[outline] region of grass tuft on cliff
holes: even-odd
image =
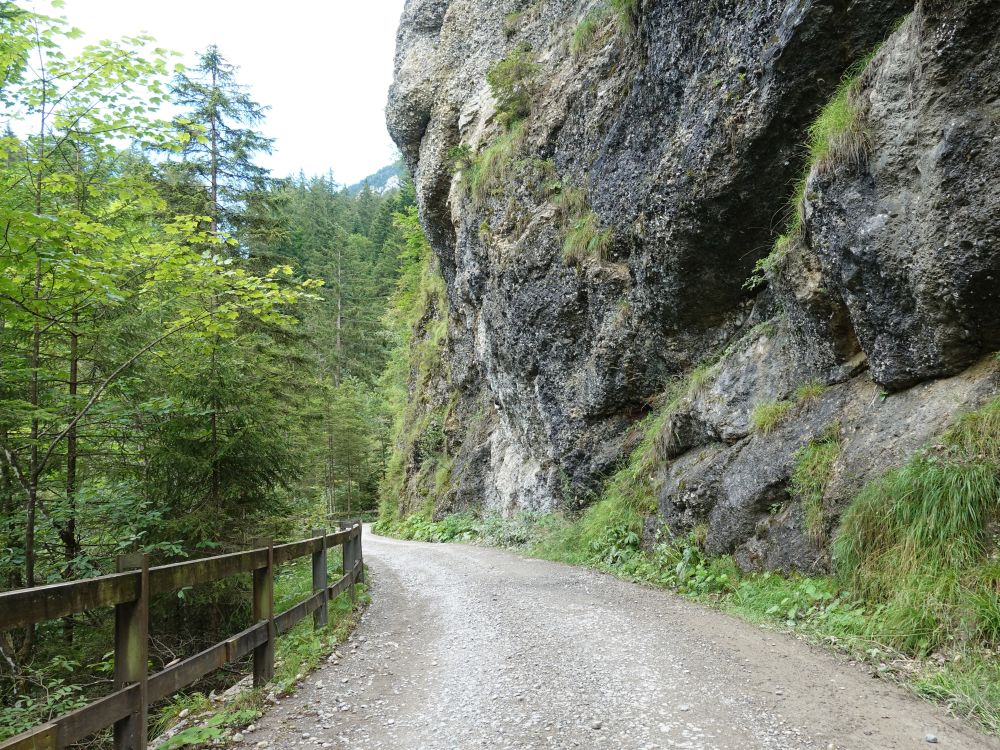
[[[525,133],[524,123],[518,122],[500,136],[477,155],[469,158],[468,164],[463,173],[473,200],[477,206],[482,207],[490,197],[498,194],[514,178]]]
[[[843,515],[840,532],[834,543],[834,557],[842,579],[861,596],[878,606],[879,617],[870,634],[906,652],[925,653],[952,645],[957,640],[983,640],[1000,646],[1000,564],[998,560],[998,525],[1000,521],[1000,398],[979,410],[962,416],[937,444],[911,459],[907,464],[867,484]]]
[[[612,230],[606,228],[602,229],[596,214],[591,210],[571,221],[567,230],[563,248],[563,256],[565,263],[573,265],[582,263],[589,259],[594,259],[606,262],[613,238]]]
[[[743,287],[752,291],[774,277],[792,246],[802,236],[808,180],[813,173],[827,174],[844,165],[860,168],[870,155],[872,147],[872,135],[863,113],[860,96],[865,76],[878,51],[878,47],[848,70],[830,99],[807,129],[806,151],[806,166],[803,174],[795,183],[785,211],[785,229],[776,239],[770,253],[756,263],[752,274]]]
[[[590,259],[594,259],[600,262],[606,261],[613,241],[613,231],[608,228],[601,229],[599,217],[588,205],[586,190],[569,184],[559,184],[553,202],[556,207],[564,236],[563,259],[569,265],[579,265]]]
[[[638,27],[640,16],[640,0],[609,0],[609,5],[616,15],[618,25],[621,30],[626,33],[634,33]]]
[[[835,433],[811,442],[796,451],[795,462],[790,485],[791,494],[801,503],[804,512],[806,527],[811,539],[818,544],[826,543],[826,526],[823,503],[826,488],[832,473],[834,465],[841,452],[841,445]]]
[[[519,122],[531,114],[536,87],[536,77],[539,71],[535,54],[529,44],[521,43],[504,58],[494,63],[488,70],[486,78],[494,97],[502,122],[509,127]]]
[[[777,428],[794,407],[794,402],[787,400],[778,400],[758,403],[753,410],[750,417],[750,423],[753,429],[765,435]]]
[[[602,28],[607,22],[611,15],[610,7],[601,5],[588,11],[577,25],[570,42],[570,51],[576,57],[580,57],[591,49],[594,45]]]

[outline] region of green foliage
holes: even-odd
[[[795,392],[795,400],[800,403],[810,402],[819,398],[826,392],[827,388],[823,383],[817,380],[810,380],[797,388]]]
[[[590,50],[597,39],[601,29],[612,14],[610,6],[600,5],[588,11],[580,21],[574,31],[570,44],[571,53],[575,56],[581,56]]]
[[[539,71],[535,54],[529,44],[520,44],[504,58],[491,65],[487,73],[487,80],[497,104],[497,108],[502,122],[509,127],[524,119],[531,113],[535,91],[535,79]]]
[[[791,479],[790,489],[792,494],[803,506],[807,531],[815,542],[823,544],[826,540],[826,530],[823,503],[826,488],[835,464],[841,453],[841,445],[836,435],[832,434],[822,439],[811,442],[796,451],[794,468]]]
[[[772,431],[778,426],[794,407],[794,402],[787,400],[761,402],[755,406],[750,416],[750,423],[754,430],[766,435]]]
[[[247,98],[234,70],[215,49],[205,52],[197,70],[179,74],[170,88],[171,53],[153,47],[145,36],[81,46],[65,23],[4,4],[0,11],[0,92],[13,126],[0,140],[0,220],[6,228],[0,266],[0,588],[15,588],[107,573],[118,553],[146,551],[154,564],[244,547],[253,536],[294,537],[310,526],[329,525],[329,514],[370,510],[387,461],[391,417],[378,387],[396,322],[382,318],[412,237],[392,220],[416,202],[410,185],[381,196],[366,188],[353,195],[325,179],[275,181],[254,159],[268,144],[255,130],[264,108]],[[21,726],[95,697],[106,687],[108,612],[4,634],[0,692],[4,726]],[[151,662],[156,666],[248,626],[247,581],[233,579],[154,600]],[[77,665],[70,676],[48,672],[53,656],[63,654]],[[157,110],[167,104],[182,115],[167,121]]]
[[[997,540],[989,535],[1000,514],[1000,398],[977,411],[963,416],[943,437],[936,449],[914,457],[905,465],[866,485],[844,514],[833,552],[842,577],[859,593],[880,606],[880,638],[907,652],[922,653],[947,645],[955,636],[989,638],[996,634],[995,610],[988,605],[997,592],[996,568],[988,563],[989,550],[996,550]]]
[[[471,160],[463,174],[474,202],[478,206],[483,206],[489,198],[501,195],[515,176],[525,132],[523,123],[515,123],[511,127]]]
[[[399,538],[440,543],[469,540],[479,536],[479,523],[471,513],[452,514],[435,523],[422,514],[417,513],[409,516],[390,531]]]
[[[867,157],[871,147],[871,135],[857,102],[860,77],[875,56],[873,52],[857,64],[846,74],[832,97],[808,129],[808,155],[810,168],[821,172],[827,172],[839,165],[849,165],[860,166]]]
[[[790,206],[791,213],[795,218],[787,232],[778,237],[770,253],[756,262],[752,274],[743,285],[745,289],[752,290],[764,284],[777,273],[800,232],[800,212],[797,199]]]
[[[616,15],[619,28],[626,33],[633,33],[637,29],[640,18],[640,0],[608,0],[610,6]]]
[[[82,687],[75,683],[74,675],[81,667],[80,663],[57,655],[43,668],[33,673],[30,677],[37,690],[24,691],[11,702],[4,701],[0,706],[0,742],[61,715],[86,705],[88,700]]]
[[[609,229],[601,229],[598,217],[592,210],[570,222],[564,243],[563,252],[564,261],[568,264],[581,264],[589,259],[595,259],[599,261],[605,261],[613,240],[613,232]]]
[[[418,496],[431,509],[447,490],[451,459],[447,454],[447,433],[445,427],[454,402],[441,403],[431,397],[436,385],[447,380],[447,373],[443,368],[442,348],[446,345],[448,324],[445,288],[433,255],[420,227],[416,209],[396,218],[398,226],[406,238],[406,251],[401,257],[401,275],[387,314],[387,320],[392,322],[395,346],[382,377],[382,387],[390,413],[394,414],[392,445],[380,491],[379,519],[376,529],[387,534],[405,519],[412,516],[415,509],[407,506],[408,500]],[[429,520],[430,511],[423,515]]]
[[[581,264],[590,259],[605,261],[613,240],[613,232],[609,229],[601,229],[599,219],[595,212],[591,210],[588,204],[585,190],[572,185],[559,183],[553,202],[557,209],[564,234],[563,260],[568,264]]]

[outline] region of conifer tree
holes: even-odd
[[[268,108],[256,103],[237,79],[238,68],[226,60],[216,46],[212,45],[200,55],[198,64],[191,74],[183,70],[176,75],[171,90],[172,102],[186,111],[175,119],[175,125],[186,141],[183,152],[184,160],[202,180],[208,193],[212,231],[232,234],[252,226],[252,219],[247,212],[249,204],[262,199],[270,180],[268,170],[254,163],[256,155],[270,153],[273,141],[256,130],[262,123]]]

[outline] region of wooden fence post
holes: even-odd
[[[274,676],[274,658],[276,634],[273,618],[274,599],[273,592],[274,554],[272,539],[265,539],[257,542],[254,548],[267,547],[266,566],[253,570],[253,618],[256,623],[267,621],[267,641],[254,649],[253,664],[253,684],[255,688],[263,688]]]
[[[143,554],[119,556],[117,560],[117,569],[119,573],[138,569],[140,576],[138,597],[135,601],[118,604],[115,608],[114,679],[116,691],[133,684],[139,684],[137,700],[130,715],[114,724],[114,750],[144,750],[147,746],[147,709],[148,635],[149,611],[149,571],[148,556]]]
[[[363,584],[365,580],[363,557],[362,530],[363,528],[361,518],[356,520],[359,526],[358,535],[356,539],[357,548],[356,549],[356,558],[360,565],[358,575],[358,582]]]
[[[328,598],[325,594],[328,585],[326,529],[313,529],[312,535],[321,537],[320,549],[312,554],[312,582],[314,594],[321,591],[325,592],[320,607],[313,613],[314,629],[318,630],[325,627],[328,622]]]
[[[355,582],[353,576],[354,556],[353,539],[349,539],[343,543],[343,569],[344,575],[353,574],[350,581],[349,590],[352,602],[356,600],[356,594],[354,586]],[[345,519],[340,522],[340,529],[349,529],[353,526],[353,522],[349,519]]]

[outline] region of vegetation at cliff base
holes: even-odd
[[[470,541],[510,547],[550,560],[594,567],[633,580],[666,587],[758,623],[800,631],[872,664],[879,674],[901,680],[923,696],[948,703],[956,712],[975,719],[992,731],[1000,733],[1000,696],[996,688],[1000,670],[994,651],[1000,646],[1000,540],[997,536],[1000,513],[1000,399],[959,417],[952,429],[906,464],[867,484],[848,507],[834,538],[834,570],[828,575],[807,576],[741,572],[731,557],[706,552],[707,525],[681,534],[644,538],[645,519],[656,511],[658,444],[680,399],[693,391],[692,377],[671,389],[673,397],[637,429],[641,439],[622,467],[605,482],[603,492],[577,515],[520,512],[514,516],[460,514],[433,521],[426,515],[399,519],[383,528],[401,536],[429,541]],[[804,444],[797,453],[789,490],[794,500],[802,505],[808,532],[820,544],[827,532],[822,498],[841,448],[838,425],[821,438]]]

